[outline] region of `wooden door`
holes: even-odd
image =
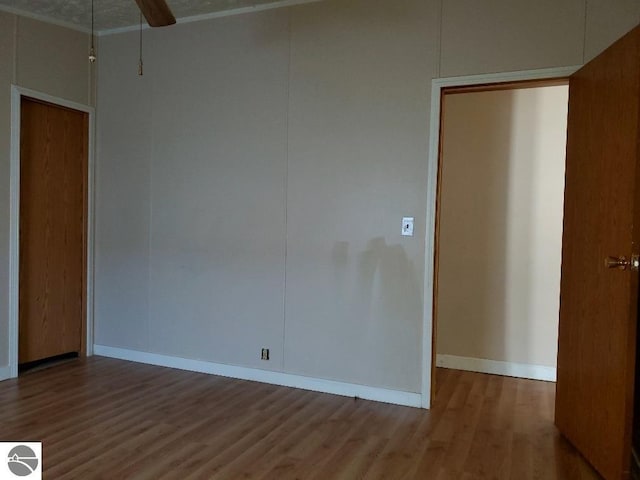
[[[23,97],[21,104],[20,234],[19,311],[19,364],[68,353],[84,351],[85,309],[87,161],[88,155],[88,114]]]
[[[560,314],[557,392],[556,401],[556,424],[562,433],[607,480],[628,478],[633,405],[638,287],[638,271],[629,265],[622,269],[605,267],[605,260],[608,256],[629,258],[640,251],[640,191],[638,161],[640,77],[640,29],[636,28],[571,77],[570,84]]]

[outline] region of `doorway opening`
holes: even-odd
[[[527,82],[530,87],[540,86],[565,85],[570,77],[581,67],[569,67],[457,77],[434,79],[431,85],[431,108],[427,190],[429,194],[427,198],[425,247],[425,260],[423,336],[422,342],[423,350],[422,386],[421,393],[423,408],[431,408],[435,395],[436,380],[437,298],[437,249],[438,229],[437,214],[441,173],[440,163],[441,159],[442,135],[441,123],[442,117],[442,104],[445,90],[455,88],[462,93],[464,88],[468,92],[491,89],[512,89]]]
[[[91,211],[93,168],[93,108],[12,85],[11,197],[10,238],[9,341],[9,376],[14,377],[32,367],[42,368],[49,363],[92,354],[92,282],[93,260]]]
[[[486,86],[451,87],[443,89],[441,103],[441,138],[435,259],[436,265],[434,303],[436,365],[440,367],[549,381],[555,381],[556,373],[564,185],[568,98],[568,78],[542,81],[518,82]]]

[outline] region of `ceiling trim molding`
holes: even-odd
[[[177,24],[183,24],[236,15],[256,12],[310,3],[318,2],[322,0],[276,0],[270,3],[238,8],[179,18],[177,18]],[[87,34],[91,34],[91,30],[71,22],[67,22],[6,5],[0,4],[0,11],[58,26]],[[95,36],[104,36],[134,31],[138,31],[140,27],[137,23],[128,26],[97,30]],[[142,27],[145,29],[151,28],[146,24]]]
[[[88,34],[92,31],[89,29],[73,23],[55,19],[47,16],[34,13],[13,7],[0,4],[0,11],[35,20],[69,29]]]
[[[191,16],[179,18],[177,18],[177,25],[224,17],[250,13],[298,5],[318,2],[322,0],[277,0],[271,3],[232,9]],[[128,26],[101,30],[95,33],[99,36],[104,36],[135,31],[139,30],[140,26],[136,24]],[[145,24],[142,28],[147,29],[152,28]]]

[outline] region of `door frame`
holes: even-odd
[[[430,409],[434,393],[433,384],[436,346],[434,315],[436,286],[437,206],[440,168],[439,163],[440,159],[441,121],[442,107],[441,102],[444,88],[456,87],[488,86],[505,83],[568,78],[580,68],[580,65],[555,68],[466,76],[440,78],[432,80],[431,91],[430,131],[429,140],[425,240],[424,293],[422,352],[422,386],[421,390],[422,408]]]
[[[9,302],[9,372],[10,378],[18,377],[19,319],[19,259],[20,191],[20,156],[21,120],[21,98],[27,97],[88,114],[88,139],[86,216],[86,252],[85,317],[85,356],[93,356],[94,312],[94,196],[95,189],[94,178],[95,171],[94,156],[95,127],[94,122],[96,108],[12,84],[11,89],[10,193],[10,223],[9,227],[10,239]]]

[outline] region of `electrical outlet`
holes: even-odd
[[[267,361],[269,360],[269,349],[267,348],[262,348],[261,355],[261,359]]]

